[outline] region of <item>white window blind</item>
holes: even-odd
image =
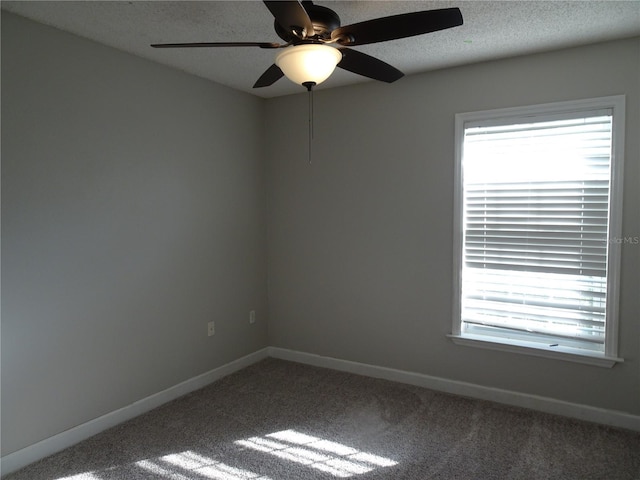
[[[551,345],[558,344],[604,352],[607,303],[607,273],[612,145],[612,110],[601,110],[486,122],[467,122],[464,127],[462,166],[463,212],[461,295],[461,332],[531,339]]]

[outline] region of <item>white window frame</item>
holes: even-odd
[[[455,123],[454,235],[453,310],[452,332],[449,336],[456,344],[570,361],[603,367],[611,367],[624,359],[618,357],[618,314],[621,242],[614,241],[622,237],[622,200],[625,116],[625,95],[615,95],[606,97],[473,112],[456,114]],[[605,326],[605,341],[603,353],[565,346],[553,346],[539,342],[527,340],[526,333],[518,338],[508,338],[500,336],[476,335],[461,332],[462,321],[461,316],[464,219],[463,214],[464,203],[463,194],[463,171],[462,167],[465,127],[468,123],[482,121],[499,123],[503,121],[515,122],[517,118],[565,114],[570,112],[602,110],[611,109],[613,113],[612,118],[612,139],[607,270],[607,302]]]

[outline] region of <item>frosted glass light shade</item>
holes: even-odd
[[[306,82],[312,82],[319,84],[328,78],[342,58],[341,52],[333,47],[325,45],[307,44],[309,45],[299,45],[284,49],[276,58],[275,63],[281,69],[285,76],[295,83],[302,84]]]

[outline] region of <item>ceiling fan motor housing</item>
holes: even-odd
[[[313,40],[329,40],[331,37],[331,32],[342,25],[339,16],[332,10],[326,7],[315,5],[311,2],[303,1],[302,4],[308,15],[314,27],[314,33],[307,32],[306,36],[307,40],[302,40],[302,27],[298,27],[294,28],[295,33],[290,30],[283,27],[277,21],[274,21],[274,27],[278,36],[288,43],[298,44],[303,43],[312,43]]]

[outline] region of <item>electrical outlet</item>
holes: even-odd
[[[256,315],[255,310],[251,310],[249,316],[249,322],[250,324],[254,324],[256,320]]]
[[[213,336],[215,333],[215,324],[212,320],[211,322],[208,322],[208,336]]]

